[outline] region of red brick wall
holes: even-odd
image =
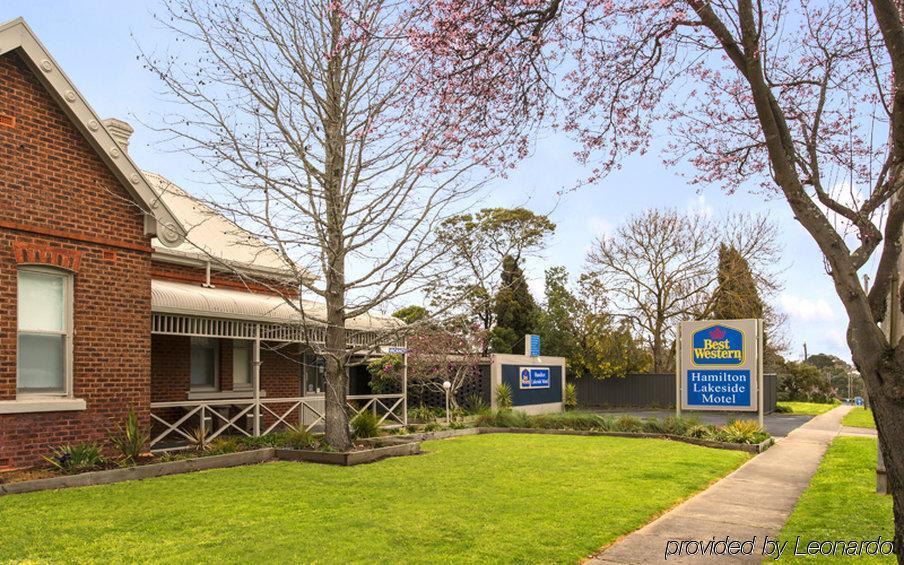
[[[152,339],[151,352],[151,402],[185,401],[190,387],[190,337],[182,336],[154,335]],[[261,389],[266,391],[268,397],[297,397],[301,395],[300,368],[297,344],[274,350],[279,344],[265,344],[261,348]],[[232,339],[220,339],[220,390],[227,391],[232,390]]]
[[[153,335],[151,349],[151,402],[186,401],[190,385],[190,337],[180,336]],[[268,398],[293,398],[301,395],[300,365],[297,345],[278,348],[279,344],[262,344],[261,359],[261,389],[266,392]],[[232,339],[220,339],[220,391],[232,390]],[[155,410],[156,414],[173,423],[185,412],[177,409]],[[283,403],[268,406],[280,415],[292,405]],[[276,419],[264,410],[263,425],[267,426]],[[186,424],[186,428],[193,428],[197,423],[193,421]],[[297,421],[297,412],[294,419],[288,421]]]
[[[0,115],[15,117],[15,128],[0,127],[0,331],[0,400],[16,399],[16,357],[17,265],[14,244],[58,250],[79,256],[74,282],[74,395],[87,401],[86,411],[0,415],[0,466],[37,463],[51,445],[91,441],[105,442],[108,428],[122,421],[130,407],[136,407],[143,422],[147,422],[150,393],[150,247],[143,233],[143,217],[123,188],[14,51],[0,57]]]

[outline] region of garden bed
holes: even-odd
[[[364,445],[350,451],[338,452],[308,449],[295,449],[271,447],[218,455],[199,456],[170,461],[67,475],[61,475],[10,482],[0,483],[0,496],[4,495],[67,488],[109,484],[205,470],[226,468],[263,463],[271,461],[293,461],[348,466],[371,463],[385,458],[420,454],[420,441],[398,440],[394,438],[376,438],[372,440],[359,440]],[[29,475],[44,474],[36,470],[23,471]]]
[[[480,434],[505,433],[593,436],[664,439],[708,447],[746,452],[756,454],[761,453],[770,447],[775,441],[770,437],[756,444],[732,443],[671,434],[655,433],[612,432],[605,431],[505,427],[480,427],[472,428],[445,430],[433,432],[420,432],[412,434],[399,435],[394,437],[422,441]]]
[[[731,443],[692,437],[669,434],[649,433],[615,432],[553,429],[529,428],[479,428],[479,433],[511,433],[565,435],[594,436],[625,437],[659,439],[678,441],[690,444],[729,450],[742,451],[757,454],[764,451],[774,443],[771,437],[757,444]]]

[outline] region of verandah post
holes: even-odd
[[[403,420],[404,426],[408,426],[407,390],[408,386],[408,365],[407,361],[408,357],[407,340],[404,345],[405,349],[405,353],[403,355],[403,381],[402,385],[403,405]]]
[[[257,437],[260,436],[260,339],[260,324],[256,324],[255,329],[255,337],[252,352],[252,369],[253,391],[253,436]]]

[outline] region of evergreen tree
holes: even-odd
[[[496,321],[496,325],[492,332],[491,343],[494,351],[502,353],[524,353],[523,340],[526,334],[534,333],[537,319],[537,309],[536,304],[529,290],[527,282],[517,260],[510,255],[506,255],[503,260],[501,280],[501,285],[497,293],[494,306]]]
[[[719,251],[719,262],[717,275],[718,285],[714,292],[712,300],[712,313],[714,318],[721,319],[764,318],[766,308],[760,296],[754,276],[747,261],[734,246],[722,244]]]
[[[393,317],[403,320],[407,324],[412,324],[425,319],[430,315],[427,309],[421,306],[415,305],[411,305],[402,308],[393,313]]]

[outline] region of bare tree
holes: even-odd
[[[347,321],[421,291],[425,283],[440,276],[447,245],[433,237],[435,226],[457,211],[487,175],[471,173],[487,163],[485,156],[498,141],[492,134],[463,128],[453,105],[423,94],[418,77],[419,58],[400,37],[408,16],[396,3],[377,0],[326,2],[311,0],[279,0],[241,1],[167,0],[160,20],[184,46],[167,55],[143,54],[146,66],[158,75],[178,109],[160,127],[177,139],[179,149],[196,156],[227,194],[211,199],[210,205],[278,252],[288,277],[261,282],[282,294],[296,310],[302,327],[325,327],[324,343],[309,339],[308,346],[326,359],[325,440],[339,450],[350,446],[346,401],[347,367],[362,348],[352,345]],[[325,302],[325,312],[314,311],[298,295]],[[226,266],[249,278],[237,264]]]
[[[646,339],[653,360],[652,372],[665,372],[672,364],[672,351],[677,321],[708,315],[711,305],[712,296],[717,280],[718,249],[723,242],[729,241],[751,265],[751,269],[764,292],[772,292],[778,285],[770,270],[778,255],[775,226],[763,217],[734,215],[717,222],[698,214],[682,214],[672,209],[661,210],[651,209],[629,219],[619,227],[613,236],[598,238],[588,255],[586,277],[597,282],[610,298],[610,306]]]

